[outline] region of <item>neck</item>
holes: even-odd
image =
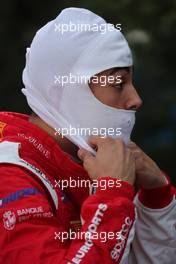
[[[41,128],[43,130],[47,132],[57,143],[63,151],[70,155],[71,155],[74,160],[79,162],[78,155],[77,157],[77,152],[79,148],[74,144],[66,138],[61,135],[60,136],[57,132],[55,135],[55,130],[42,120],[41,118],[34,114],[32,114],[29,118],[29,122],[34,124]]]

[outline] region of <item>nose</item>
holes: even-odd
[[[135,88],[133,86],[130,93],[128,93],[128,100],[126,102],[126,109],[129,110],[137,110],[142,106],[143,102],[139,95],[138,94]]]

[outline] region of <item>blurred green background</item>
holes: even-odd
[[[175,78],[176,44],[176,1],[166,0],[110,0],[106,1],[102,0],[62,1],[55,0],[43,1],[6,0],[1,3],[0,18],[1,42],[0,40],[1,91],[0,110],[4,110],[29,113],[29,109],[23,96],[20,91],[23,86],[21,79],[21,75],[25,62],[25,49],[29,46],[36,31],[47,22],[55,18],[60,11],[66,7],[80,7],[87,8],[96,13],[102,16],[110,23],[116,24],[121,23],[123,32],[128,39],[133,52],[134,60],[134,83],[144,102],[143,106],[137,115],[137,123],[133,135],[133,139],[171,176],[174,183],[176,184],[175,166],[176,142],[176,82]]]

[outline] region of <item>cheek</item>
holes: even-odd
[[[107,86],[102,86],[98,84],[92,84],[91,83],[90,88],[95,97],[101,102],[109,106],[114,107],[122,107],[121,104],[121,98],[122,92],[117,91],[116,88]]]

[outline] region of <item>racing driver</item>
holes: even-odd
[[[78,8],[66,8],[56,18],[48,23],[37,32],[26,54],[26,64],[23,73],[24,88],[22,90],[32,111],[30,116],[18,113],[0,112],[0,263],[5,264],[75,264],[117,263],[126,264],[173,264],[176,256],[176,209],[175,190],[168,178],[151,158],[146,155],[130,138],[135,121],[135,113],[142,103],[141,99],[132,83],[132,70],[133,64],[131,51],[126,40],[120,30],[89,10]],[[135,194],[134,183],[138,183],[139,191]]]

